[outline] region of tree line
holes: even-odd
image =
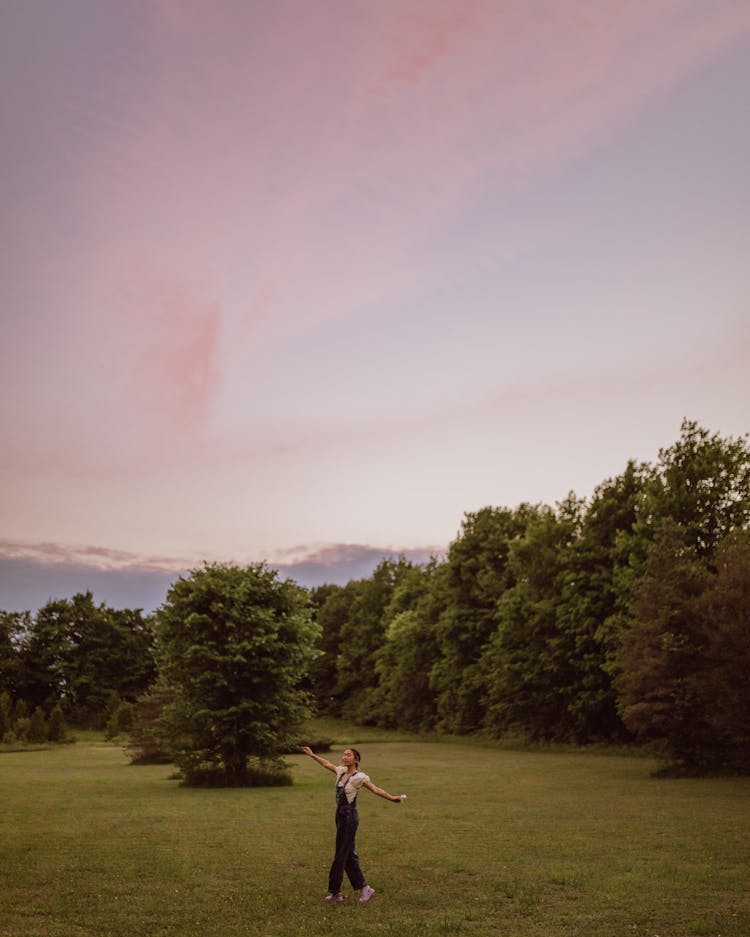
[[[659,452],[656,464],[629,462],[620,475],[602,482],[587,500],[571,494],[559,504],[487,508],[467,514],[446,555],[424,564],[384,559],[368,578],[306,590],[260,563],[246,568],[210,564],[177,581],[154,616],[96,606],[90,593],[48,603],[35,615],[0,612],[0,735],[29,730],[30,714],[61,711],[72,724],[99,726],[141,712],[139,734],[144,747],[165,748],[189,779],[220,778],[226,783],[248,783],[250,764],[262,774],[289,742],[306,711],[345,716],[363,724],[460,735],[472,733],[578,743],[635,743],[651,745],[675,771],[750,770],[750,455],[747,437],[723,438],[686,419],[677,442]]]
[[[330,714],[350,713],[360,723],[459,734],[478,732],[573,743],[648,743],[678,768],[689,770],[747,770],[750,766],[750,456],[746,437],[725,439],[685,420],[678,441],[659,452],[657,464],[629,462],[621,474],[600,484],[588,501],[570,495],[556,506],[522,504],[514,509],[489,507],[467,515],[445,558],[419,567],[404,561],[383,561],[370,578],[312,591],[324,654],[313,663],[312,675],[319,708]]]

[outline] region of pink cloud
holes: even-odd
[[[480,25],[480,4],[467,0],[460,0],[446,4],[433,4],[421,11],[411,10],[395,16],[391,29],[383,34],[383,40],[386,47],[393,50],[390,54],[391,62],[386,75],[386,81],[414,85],[423,80],[434,65],[455,53],[457,44]]]
[[[208,416],[219,379],[217,354],[221,320],[219,303],[201,299],[196,289],[189,284],[154,280],[131,284],[122,311],[124,318],[122,328],[129,331],[132,359],[129,363],[131,391],[136,399],[140,399],[159,430],[175,431],[200,427]]]
[[[329,566],[359,563],[388,556],[401,555],[416,562],[420,562],[432,555],[437,555],[444,551],[444,546],[432,546],[401,548],[390,546],[379,547],[372,545],[345,543],[303,544],[277,551],[272,554],[271,562],[286,565],[296,565],[304,563],[315,563]]]

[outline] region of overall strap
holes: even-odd
[[[337,788],[344,789],[353,776],[360,773],[358,770],[353,772],[347,776],[345,772],[337,778]],[[346,779],[343,784],[340,783],[341,779],[346,776]]]

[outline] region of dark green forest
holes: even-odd
[[[288,743],[288,728],[309,712],[346,717],[358,723],[421,732],[518,738],[523,741],[644,745],[662,756],[669,769],[687,772],[750,771],[750,453],[747,437],[723,438],[686,419],[676,443],[660,451],[655,464],[628,462],[620,475],[603,481],[587,500],[572,493],[561,503],[484,508],[466,515],[446,555],[421,566],[404,560],[383,560],[369,578],[305,590],[261,564],[247,570],[209,565],[173,586],[163,607],[152,616],[95,605],[90,593],[48,603],[35,614],[0,612],[0,739],[33,741],[64,735],[63,724],[103,728],[159,698],[185,754],[198,720],[214,728],[192,747],[192,761],[241,768],[248,758],[274,755]]]

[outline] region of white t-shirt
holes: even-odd
[[[364,783],[370,780],[369,776],[359,771],[351,775],[343,784],[348,803],[352,803]],[[339,765],[336,769],[336,782],[337,787],[341,781],[342,776],[347,772],[347,767]]]

